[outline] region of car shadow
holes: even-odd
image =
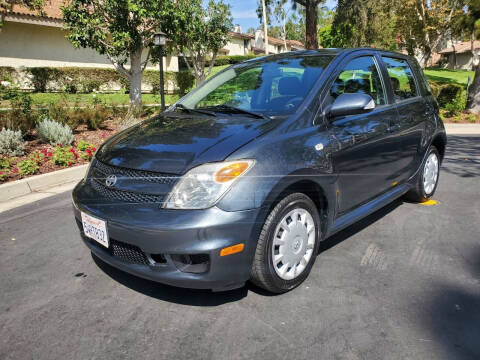
[[[478,282],[432,282],[431,287],[435,289],[427,300],[427,305],[422,313],[418,318],[431,333],[435,340],[442,345],[448,359],[480,359],[480,293],[478,289]],[[475,247],[464,251],[462,256],[465,262],[465,268],[471,273],[472,279],[478,279],[480,275],[480,246],[476,245]]]
[[[223,292],[213,292],[209,290],[188,289],[170,286],[159,283],[138,277],[122,271],[108,264],[96,256],[92,253],[93,260],[102,271],[114,280],[134,291],[138,292],[150,297],[160,300],[184,305],[208,307],[215,306],[237,301],[247,296],[248,290],[247,286],[242,288]]]
[[[442,171],[465,178],[478,177],[480,176],[480,137],[470,136],[448,136],[448,143],[444,160],[442,166]]]

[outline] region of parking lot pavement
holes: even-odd
[[[249,285],[245,288],[225,293],[181,289],[160,285],[125,274],[93,258],[80,240],[72,214],[69,192],[0,214],[0,359],[84,359],[88,358],[225,359],[480,359],[480,137],[451,136],[436,198],[439,204],[430,207],[398,201],[324,243],[310,277],[298,289],[283,295],[271,296]]]

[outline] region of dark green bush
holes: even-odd
[[[190,89],[194,86],[195,78],[189,71],[180,71],[176,73],[176,81],[178,88],[179,93],[182,95],[186,94]]]
[[[214,66],[218,66],[234,64],[238,63],[258,57],[256,55],[250,54],[248,55],[241,55],[221,56],[217,57],[215,60]],[[206,65],[207,66],[211,65],[210,64],[210,60],[207,60]]]

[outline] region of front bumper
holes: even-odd
[[[215,207],[205,210],[173,210],[161,209],[158,204],[149,204],[127,203],[101,199],[88,183],[82,181],[75,188],[72,195],[74,212],[83,240],[95,255],[112,266],[140,277],[175,286],[220,291],[241,287],[249,278],[258,234],[257,217],[260,209],[232,212],[227,212]],[[81,221],[81,211],[106,221],[109,237],[114,243],[131,248],[138,248],[145,256],[146,262],[131,260],[116,256],[111,244],[109,249],[83,236]],[[190,267],[185,267],[177,260],[183,255],[208,259],[208,265],[200,268],[201,273],[189,272]],[[221,257],[220,250],[240,243],[246,244],[244,251],[233,255]],[[164,262],[156,262],[159,256],[163,257]]]

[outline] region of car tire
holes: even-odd
[[[293,193],[282,199],[271,211],[266,220],[259,237],[251,271],[251,281],[256,285],[272,293],[284,293],[298,286],[308,277],[317,255],[320,243],[320,219],[318,211],[312,200],[303,193]]]
[[[435,146],[431,146],[419,172],[416,177],[414,185],[410,191],[404,196],[407,200],[415,202],[424,202],[431,198],[435,193],[438,183],[440,172],[441,159],[438,151]],[[437,172],[432,175],[432,171]],[[433,175],[434,181],[432,178]]]

